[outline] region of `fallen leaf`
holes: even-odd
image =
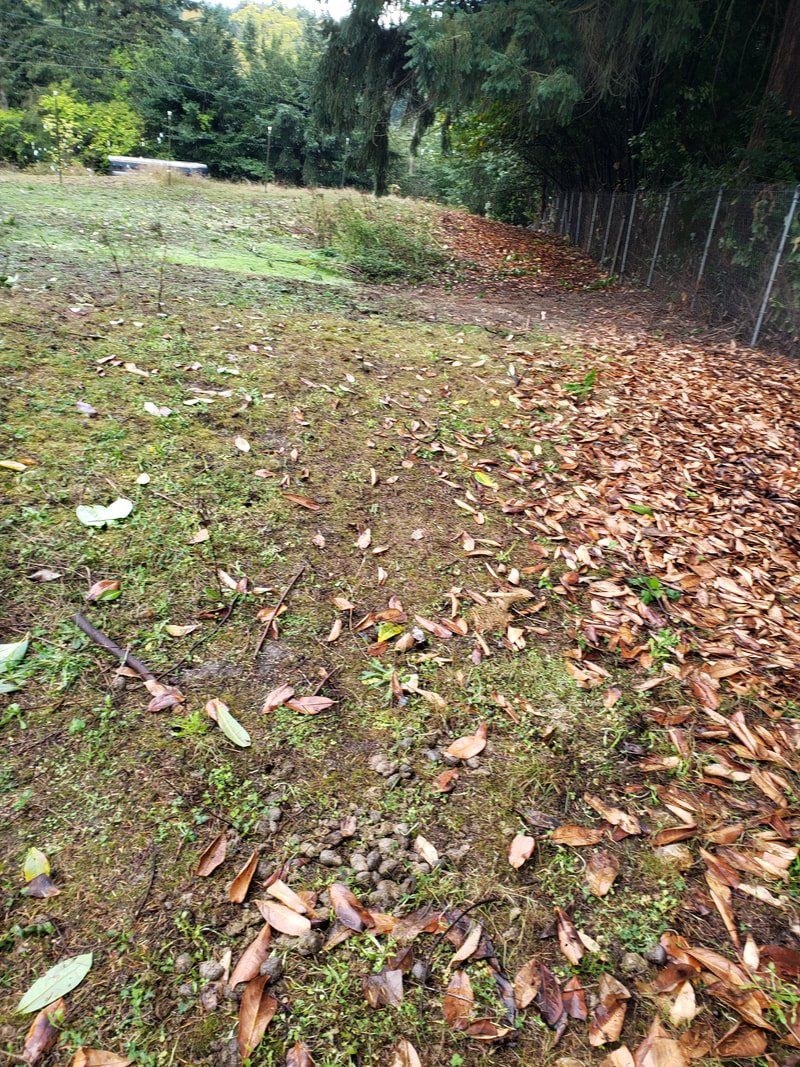
[[[451,768],[441,772],[435,780],[435,786],[440,793],[449,793],[454,789],[459,777],[459,771],[455,768]]]
[[[394,1047],[394,1057],[389,1067],[423,1067],[420,1058],[414,1046],[407,1039],[399,1039],[397,1043]]]
[[[512,839],[508,854],[508,860],[512,867],[519,869],[532,857],[536,844],[536,838],[518,832]]]
[[[600,897],[605,896],[610,890],[619,872],[620,864],[616,856],[607,850],[598,850],[589,857],[585,872],[585,883],[591,894]]]
[[[26,1035],[21,1058],[24,1063],[33,1066],[55,1046],[66,1012],[66,1005],[62,997],[47,1005],[36,1015]]]
[[[431,867],[435,867],[439,861],[439,854],[433,844],[421,835],[418,835],[414,842],[415,849]]]
[[[345,927],[359,933],[375,924],[369,912],[361,903],[352,891],[345,884],[336,882],[329,887],[330,902],[338,921]]]
[[[62,573],[48,568],[40,568],[29,575],[29,580],[41,583],[51,582],[59,579],[63,576]]]
[[[362,550],[366,550],[370,546],[372,539],[371,530],[368,528],[360,534],[355,543],[356,547]]]
[[[76,1052],[71,1067],[129,1067],[134,1061],[126,1057],[120,1056],[112,1052],[85,1047],[81,1047]]]
[[[556,913],[557,922],[556,926],[558,939],[561,950],[569,962],[575,966],[579,964],[585,953],[584,946],[572,921],[568,915],[563,909],[557,908]]]
[[[89,602],[109,602],[117,599],[120,595],[121,582],[117,579],[104,579],[94,583],[85,595],[85,599]]]
[[[298,1041],[288,1052],[286,1060],[286,1067],[314,1067],[314,1062],[307,1046],[304,1042]]]
[[[274,929],[291,937],[300,937],[311,930],[311,922],[306,916],[302,915],[280,903],[258,899],[255,903],[266,922]]]
[[[237,874],[231,884],[228,890],[228,900],[234,903],[241,903],[245,900],[250,885],[258,864],[259,858],[259,849],[254,849],[244,865]]]
[[[397,1008],[403,1001],[403,976],[401,970],[384,967],[378,974],[363,976],[362,985],[367,1001],[371,1007],[376,1008],[388,1006]]]
[[[627,1046],[623,1046],[608,1054],[600,1063],[598,1067],[636,1067],[633,1056]]]
[[[101,528],[128,517],[134,508],[133,502],[125,498],[119,498],[107,506],[95,505],[81,505],[76,508],[76,516],[83,526]]]
[[[444,754],[454,759],[467,760],[479,754],[486,747],[487,725],[481,723],[474,734],[464,736],[452,742],[446,750]]]
[[[635,1067],[687,1067],[687,1060],[680,1044],[669,1036],[656,1016],[645,1039],[635,1051],[634,1060]]]
[[[694,989],[691,982],[687,980],[678,988],[677,994],[669,1012],[669,1020],[673,1026],[678,1027],[692,1022],[698,1011]]]
[[[284,498],[299,506],[312,511],[320,511],[322,506],[317,502],[311,498],[305,495],[291,492],[284,493]],[[319,547],[324,547],[324,538],[322,538],[323,544]]]
[[[247,982],[259,975],[261,966],[267,958],[271,942],[271,929],[269,924],[265,924],[254,939],[247,947],[238,961],[230,978],[229,984],[231,988],[243,982]]]
[[[764,1054],[767,1047],[767,1038],[762,1030],[746,1026],[742,1024],[737,1024],[720,1039],[714,1047],[714,1052],[719,1058],[754,1059]]]
[[[31,879],[23,889],[22,893],[27,896],[37,899],[46,899],[60,894],[61,890],[55,885],[48,874],[42,873]]]
[[[248,453],[251,451],[251,447],[248,441],[243,436],[236,436],[233,443],[238,450],[244,453]]]
[[[263,1037],[267,1027],[276,1013],[278,1005],[277,1000],[265,988],[269,979],[268,974],[252,979],[246,986],[240,1003],[237,1041],[239,1054],[243,1060],[247,1059]]]
[[[327,697],[314,695],[302,697],[294,699],[288,699],[284,701],[284,705],[301,714],[310,715],[316,715],[330,707],[336,702],[332,699]]]
[[[481,942],[483,935],[483,931],[481,925],[476,923],[471,928],[460,948],[458,949],[449,962],[448,968],[451,968],[465,961],[476,952]]]
[[[598,1003],[591,1018],[589,1028],[589,1042],[592,1047],[600,1047],[604,1044],[618,1040],[624,1023],[630,992],[626,987],[610,974],[604,972],[600,977],[598,988]]]
[[[562,993],[562,1000],[566,1013],[572,1018],[584,1022],[588,1016],[585,992],[580,979],[576,976],[572,976],[565,984]]]
[[[308,913],[310,909],[301,896],[280,879],[276,879],[266,888],[266,892],[287,907],[299,914],[304,915]]]
[[[30,847],[26,853],[23,863],[22,871],[24,879],[29,882],[40,875],[45,875],[49,874],[51,870],[48,858],[45,853],[34,847]]]
[[[194,545],[204,543],[210,539],[210,531],[206,528],[200,528],[186,543]]]
[[[219,727],[222,733],[234,744],[242,748],[251,746],[251,739],[249,734],[230,712],[229,708],[220,700],[213,698],[206,703],[205,708],[207,714]]]
[[[200,857],[195,874],[201,877],[207,877],[224,862],[227,852],[227,834],[223,831],[212,840]]]
[[[445,1020],[452,1028],[460,1030],[464,1029],[472,1012],[474,1001],[474,995],[468,974],[462,970],[455,970],[452,975],[444,996],[443,1007],[443,1012]]]
[[[281,706],[294,695],[294,689],[290,685],[281,684],[266,695],[261,709],[263,713],[268,713],[273,711]]]
[[[637,817],[618,808],[608,805],[598,797],[584,792],[584,802],[612,825],[618,826],[630,835],[638,835],[643,833],[642,827]]]
[[[534,999],[539,991],[541,980],[538,960],[532,958],[518,970],[513,982],[513,989],[516,1006],[521,1010],[527,1007]]]
[[[26,1014],[45,1008],[77,987],[84,979],[92,967],[93,957],[91,952],[63,959],[52,967],[28,989],[21,999],[16,1010],[21,1013]]]

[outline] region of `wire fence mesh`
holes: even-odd
[[[691,189],[678,186],[666,191],[637,190],[633,192],[572,190],[549,199],[543,207],[541,227],[561,234],[587,252],[606,275],[654,290],[711,321],[728,323],[752,345],[766,338],[800,350],[800,186],[766,185],[760,187]]]

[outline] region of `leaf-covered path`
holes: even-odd
[[[798,474],[800,388],[789,360],[699,338],[635,296],[598,286],[591,265],[558,240],[436,209],[390,201],[379,210],[438,236],[452,267],[426,286],[364,287],[308,239],[335,200],[298,191],[256,190],[71,180],[63,187],[1,179],[13,219],[4,238],[18,286],[2,296],[4,583],[0,806],[4,828],[2,1045],[28,1062],[202,1064],[535,1064],[678,1067],[697,1061],[791,1063],[800,1044],[797,856]],[[120,669],[98,633],[139,661]]]

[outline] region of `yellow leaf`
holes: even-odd
[[[27,883],[40,874],[50,874],[50,865],[47,856],[40,850],[32,846],[26,854],[23,865],[23,874]]]

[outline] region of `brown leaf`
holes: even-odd
[[[298,1041],[289,1051],[287,1055],[285,1067],[314,1067],[314,1062],[307,1046],[304,1042]]]
[[[321,510],[321,505],[309,497],[302,494],[288,492],[283,494],[284,498],[297,505],[312,511],[317,511]]]
[[[85,599],[89,602],[94,602],[102,598],[104,594],[115,591],[118,591],[121,587],[121,581],[117,579],[104,579],[94,583],[85,595]]]
[[[389,1067],[423,1067],[420,1058],[414,1046],[407,1039],[399,1039],[394,1048],[394,1057]]]
[[[464,736],[452,742],[450,746],[445,750],[445,755],[454,759],[467,760],[479,754],[486,747],[487,729],[486,725],[481,723],[474,734]]]
[[[293,911],[305,915],[311,910],[309,906],[301,896],[279,878],[270,883],[266,890],[268,894]]]
[[[311,922],[306,916],[302,915],[280,903],[266,900],[257,900],[255,903],[266,922],[274,929],[290,937],[299,937],[311,930]]]
[[[362,985],[367,1000],[371,1007],[376,1008],[387,1006],[396,1007],[402,1003],[403,995],[403,974],[401,970],[384,967],[379,973],[362,977]]]
[[[583,957],[585,950],[577,931],[571,919],[563,909],[556,908],[557,922],[557,936],[561,950],[570,963],[577,967]]]
[[[74,1058],[71,1067],[129,1067],[134,1061],[126,1057],[120,1056],[112,1052],[83,1047],[77,1050]]]
[[[577,976],[572,976],[565,984],[562,993],[562,1001],[566,1012],[570,1017],[580,1021],[585,1021],[588,1015],[585,992],[580,980]]]
[[[761,1030],[746,1026],[742,1024],[737,1024],[718,1041],[714,1048],[715,1053],[719,1058],[753,1059],[762,1055],[766,1052],[767,1042],[766,1035]]]
[[[490,1019],[477,1019],[465,1027],[464,1032],[466,1036],[476,1040],[488,1042],[501,1041],[512,1031],[513,1027],[503,1026],[499,1026]]]
[[[687,1058],[680,1044],[675,1040],[671,1039],[656,1016],[645,1039],[635,1051],[634,1060],[635,1067],[687,1067]]]
[[[627,1002],[630,997],[630,991],[609,973],[603,973],[600,978],[598,988],[598,1003],[589,1024],[589,1042],[592,1047],[600,1047],[605,1044],[619,1039],[627,1010]]]
[[[53,882],[49,875],[45,873],[41,873],[30,880],[27,885],[20,891],[25,895],[38,899],[44,899],[59,895],[61,891]]]
[[[677,994],[669,1012],[669,1019],[672,1025],[676,1027],[692,1022],[698,1011],[694,989],[691,982],[687,980],[681,984],[677,991]]]
[[[28,1065],[34,1065],[55,1046],[66,1012],[66,1005],[64,999],[60,998],[37,1013],[26,1035],[21,1060]]]
[[[531,959],[520,968],[513,981],[513,989],[516,1006],[521,1010],[527,1007],[535,998],[542,983],[537,959]]]
[[[414,842],[414,848],[431,867],[435,867],[439,861],[439,853],[433,844],[422,835],[418,835]]]
[[[435,785],[437,790],[442,793],[449,793],[454,789],[459,777],[459,771],[455,768],[451,768],[443,771],[439,774],[435,780]]]
[[[360,932],[374,925],[374,921],[368,909],[364,907],[352,891],[345,884],[336,882],[329,887],[330,902],[338,920],[343,926],[356,932]]]
[[[415,620],[420,627],[437,637],[441,639],[450,639],[453,635],[452,631],[447,627],[435,621],[419,615],[415,615]]]
[[[450,1027],[460,1030],[464,1029],[471,1014],[474,1003],[474,995],[468,974],[462,970],[455,970],[452,975],[444,996],[443,1007],[444,1018]]]
[[[266,992],[265,988],[269,979],[268,974],[251,980],[245,988],[240,1004],[238,1024],[238,1050],[242,1059],[247,1059],[263,1037],[267,1027],[277,1011],[278,1003],[274,996]]]
[[[247,947],[238,961],[230,978],[229,983],[231,989],[241,982],[248,982],[260,974],[260,968],[267,958],[271,941],[271,929],[269,924],[265,924],[254,939]]]
[[[605,832],[600,828],[586,827],[570,824],[564,824],[551,831],[550,840],[553,844],[577,847],[595,845],[601,841]]]
[[[583,801],[612,825],[620,827],[628,835],[638,835],[643,833],[643,829],[637,817],[618,808],[608,805],[600,798],[584,792]]]
[[[519,869],[532,857],[536,844],[536,838],[525,834],[517,833],[513,839],[510,845],[508,856],[508,860],[512,867]]]
[[[259,849],[254,849],[247,861],[237,874],[231,884],[228,890],[228,900],[234,903],[241,903],[245,900],[251,882],[256,870],[259,859]]]
[[[207,877],[223,863],[226,857],[227,851],[227,839],[226,834],[223,830],[212,841],[207,847],[199,859],[196,871],[197,876]]]
[[[598,1067],[635,1067],[635,1062],[632,1054],[626,1046],[622,1046],[607,1055],[600,1063]]]
[[[293,697],[294,693],[293,687],[287,684],[281,684],[266,695],[261,709],[263,713],[268,713],[273,711],[282,706],[285,702]]]
[[[591,855],[587,863],[585,874],[585,883],[591,894],[600,897],[605,896],[609,891],[619,872],[620,864],[616,856],[607,850],[599,850]]]
[[[327,697],[315,695],[311,695],[294,699],[288,699],[284,701],[286,706],[299,713],[309,715],[316,715],[330,707],[336,702],[332,699]]]
[[[540,1012],[548,1026],[559,1031],[564,1024],[566,1013],[563,1001],[561,988],[557,978],[545,964],[539,964],[539,989],[535,999]]]
[[[463,942],[449,962],[448,967],[452,967],[464,961],[474,954],[478,948],[483,934],[481,925],[476,923],[471,928]]]

